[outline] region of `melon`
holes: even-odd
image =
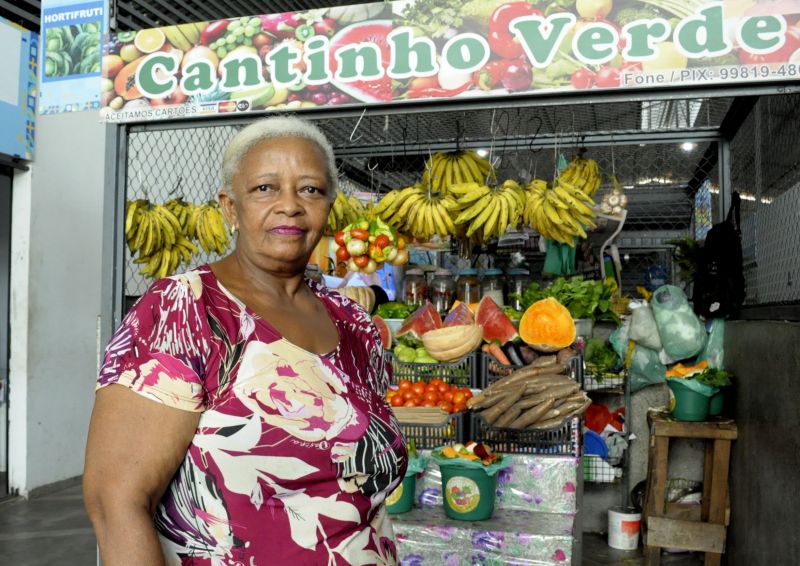
[[[464,302],[458,302],[451,310],[443,321],[443,326],[446,327],[461,325],[470,325],[474,323],[474,317],[471,309]]]
[[[520,331],[523,341],[537,350],[544,352],[556,352],[571,345],[576,340],[576,330],[573,318],[569,311],[554,298],[550,297],[536,302],[527,308],[520,321]]]
[[[438,312],[428,300],[424,305],[419,308],[406,319],[396,333],[396,337],[400,337],[408,334],[418,340],[427,332],[434,329],[442,328],[442,321]]]
[[[378,315],[374,315],[372,318],[373,323],[378,331],[380,336],[383,349],[390,349],[392,344],[392,335],[391,330],[385,321],[382,317]]]
[[[393,29],[392,20],[369,20],[352,24],[338,31],[330,41],[330,61],[331,71],[335,74],[338,64],[335,55],[338,50],[345,46],[367,42],[377,45],[381,52],[381,62],[384,72],[382,78],[366,81],[344,81],[333,79],[333,84],[342,91],[359,101],[369,103],[384,102],[391,101],[393,97],[392,84],[392,79],[386,75],[385,71],[389,68],[391,55],[387,37]]]
[[[486,342],[492,342],[503,345],[517,338],[518,336],[516,329],[511,321],[496,304],[492,298],[487,296],[482,299],[478,305],[475,318],[478,325],[483,328],[483,337]]]

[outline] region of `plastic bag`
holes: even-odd
[[[666,367],[661,362],[657,351],[637,345],[633,351],[630,364],[631,392],[637,391],[645,387],[652,385],[666,382]]]
[[[420,473],[424,472],[426,468],[428,459],[422,456],[419,456],[415,458],[409,458],[408,465],[405,475],[406,477]]]
[[[658,330],[652,309],[648,305],[634,309],[632,313],[629,338],[642,346],[658,351],[662,349],[662,345]]]
[[[686,295],[680,288],[670,285],[665,285],[656,290],[651,303],[659,335],[664,349],[669,356],[675,360],[683,360],[697,355],[706,344],[707,334],[703,325],[689,304]]]
[[[706,345],[698,357],[698,362],[704,360],[708,362],[709,367],[723,369],[724,357],[724,349],[725,319],[713,319],[710,324],[711,327]]]
[[[629,335],[631,322],[629,318],[626,317],[623,322],[622,325],[612,332],[609,338],[609,341],[612,347],[620,359],[625,360],[627,356],[627,352],[629,340]]]

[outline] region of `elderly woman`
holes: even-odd
[[[336,171],[331,146],[317,127],[297,118],[281,117],[263,120],[246,127],[233,138],[223,156],[221,205],[232,229],[238,233],[234,252],[216,263],[155,282],[127,316],[109,343],[100,375],[88,441],[84,482],[86,506],[96,531],[103,565],[148,565],[383,564],[396,562],[395,544],[383,500],[401,481],[407,464],[400,430],[383,398],[389,378],[378,336],[368,314],[353,302],[303,277],[308,258],[320,239],[335,193]]]

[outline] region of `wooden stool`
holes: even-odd
[[[727,513],[729,497],[728,482],[731,441],[737,439],[737,428],[734,421],[719,419],[703,422],[672,421],[668,415],[652,412],[647,415],[650,428],[650,438],[647,485],[643,517],[645,528],[645,556],[647,565],[659,566],[662,547],[677,547],[705,553],[705,566],[719,565],[725,549],[726,527],[729,521]],[[699,517],[692,515],[690,506],[666,505],[665,492],[667,482],[669,443],[670,438],[705,439],[703,491]]]

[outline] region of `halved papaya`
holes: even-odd
[[[135,80],[137,67],[143,62],[144,58],[139,58],[124,66],[118,73],[114,79],[114,88],[117,94],[127,101],[137,99],[143,96],[137,85]]]

